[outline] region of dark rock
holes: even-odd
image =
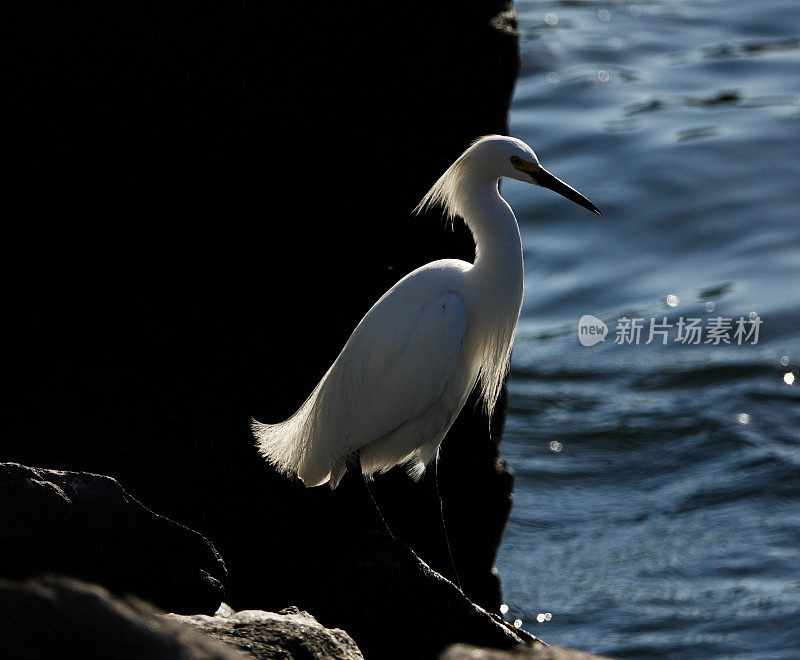
[[[277,613],[254,610],[235,612],[223,607],[212,617],[201,615],[189,616],[169,615],[176,619],[193,626],[215,638],[236,646],[258,658],[293,658],[299,660],[333,659],[340,660],[364,660],[361,652],[347,633],[341,630],[324,628],[309,614],[295,607],[287,608]]]
[[[196,532],[152,512],[131,496],[112,478],[94,474],[32,468],[12,463],[1,463],[0,468],[0,527],[3,531],[3,541],[0,545],[0,572],[5,577],[18,579],[49,571],[99,583],[119,594],[134,593],[150,600],[166,610],[182,612],[214,612],[222,599],[226,574],[224,563],[212,544]]]
[[[601,656],[598,656],[577,650],[549,645],[536,641],[529,645],[517,647],[509,651],[487,648],[483,648],[461,644],[457,644],[450,647],[440,656],[438,660],[602,660]]]
[[[117,598],[101,587],[68,578],[48,576],[19,582],[0,579],[0,635],[3,660],[34,660],[38,658],[65,658],[131,660],[238,660],[249,657],[232,647],[223,644],[178,621],[165,616],[153,606],[135,597]]]
[[[248,420],[279,421],[294,412],[327,369],[360,318],[389,286],[421,263],[444,257],[473,258],[473,242],[460,224],[450,233],[436,215],[414,219],[409,212],[439,175],[471,140],[483,134],[507,132],[506,117],[518,63],[514,16],[509,0],[442,0],[384,5],[354,2],[134,0],[74,2],[33,0],[0,4],[5,131],[0,196],[4,225],[0,264],[4,287],[4,378],[15,390],[0,400],[5,460],[109,474],[153,508],[200,531],[217,545],[231,571],[227,600],[237,607],[277,609],[291,602],[306,608],[350,547],[374,522],[358,484],[348,477],[338,491],[305,490],[273,472],[254,451]],[[456,563],[468,596],[494,610],[501,597],[492,566],[510,504],[512,477],[498,456],[502,406],[491,439],[484,415],[469,401],[443,447],[440,477]],[[402,472],[378,478],[374,491],[393,529],[433,567],[450,575],[432,480],[414,485]]]
[[[535,639],[469,601],[455,585],[431,569],[403,542],[384,533],[370,532],[353,551],[349,559],[329,581],[322,596],[311,608],[311,612],[327,627],[342,627],[352,636],[367,659],[434,658],[449,645],[458,642],[507,649]]]

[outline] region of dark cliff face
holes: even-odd
[[[3,242],[5,378],[15,392],[3,400],[4,459],[49,467],[94,471],[112,475],[149,506],[200,531],[215,543],[229,567],[228,600],[236,607],[277,608],[310,603],[357,538],[373,523],[368,501],[349,475],[339,490],[307,489],[276,475],[257,455],[249,430],[249,417],[278,422],[293,412],[327,368],[362,315],[385,289],[413,268],[437,257],[472,257],[472,243],[463,227],[451,234],[435,218],[410,218],[410,210],[446,166],[477,135],[506,132],[506,114],[518,63],[513,15],[505,2],[438,2],[392,7],[394,14],[378,15],[366,4],[267,2],[39,2],[4,4],[0,18],[7,57],[2,83],[8,131],[3,149]],[[488,607],[496,607],[500,595],[490,570],[510,503],[511,476],[500,464],[484,418],[469,404],[444,445],[440,474],[454,552],[467,594]],[[390,474],[377,480],[374,491],[393,529],[434,567],[449,574],[432,481],[414,485],[402,474]]]

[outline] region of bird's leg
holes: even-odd
[[[434,478],[436,493],[439,503],[440,512],[443,535],[455,581],[459,589],[463,592],[463,588],[457,571],[446,525],[444,507],[439,487],[438,472],[438,464],[439,458],[438,453],[434,463]]]
[[[361,466],[360,455],[357,454],[351,461],[348,461],[349,467],[358,472],[366,490],[370,500],[377,515],[383,526],[385,532],[393,539],[395,538],[384,517],[379,507],[372,491],[370,487],[368,478],[364,474]]]
[[[370,487],[368,478],[362,472],[362,479],[366,487],[368,493],[373,505],[384,528],[384,531],[388,533],[391,538],[394,538],[394,535],[388,525],[379,507]]]

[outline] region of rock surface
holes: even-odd
[[[224,594],[225,566],[213,545],[198,533],[152,512],[131,496],[112,478],[94,474],[34,468],[3,462],[0,466],[0,528],[4,537],[0,547],[0,575],[9,578],[23,578],[46,572],[64,574],[99,583],[118,594],[134,593],[155,603],[163,609],[181,612],[215,612]]]
[[[0,638],[2,645],[0,653],[5,660],[30,660],[38,658],[65,658],[131,660],[240,660],[251,657],[230,646],[223,644],[180,622],[165,616],[151,605],[135,597],[117,598],[101,587],[68,578],[48,576],[19,582],[0,579]]]
[[[304,660],[330,659],[341,660],[363,660],[363,656],[349,635],[343,631],[324,628],[309,614],[294,607],[287,608],[277,613],[253,610],[236,612],[224,607],[212,617],[201,615],[191,616],[169,615],[175,619],[193,626],[215,638],[236,646],[258,658],[280,658]]]
[[[4,377],[15,391],[0,400],[5,460],[112,475],[142,502],[211,538],[229,566],[228,601],[238,609],[307,606],[356,540],[373,525],[370,504],[351,477],[336,491],[304,489],[273,472],[254,451],[248,420],[279,421],[294,412],[324,373],[361,317],[387,288],[420,264],[443,257],[473,258],[473,243],[462,225],[448,232],[437,215],[413,219],[409,212],[439,175],[473,138],[507,131],[506,116],[518,65],[514,15],[508,0],[434,0],[393,4],[243,0],[239,2],[34,0],[0,4],[3,39],[3,108],[7,126],[0,191],[4,222],[0,269],[4,282]],[[492,564],[510,505],[511,473],[497,457],[502,411],[490,439],[485,416],[469,401],[444,444],[439,476],[457,565],[468,596],[494,610],[501,599]],[[450,575],[433,482],[413,483],[402,472],[377,479],[375,493],[395,531],[438,571]]]
[[[456,586],[435,572],[414,554],[404,542],[383,533],[373,532],[364,537],[349,559],[329,581],[321,598],[312,606],[311,611],[324,626],[345,629],[352,636],[367,659],[434,658],[450,644],[461,642],[504,649],[535,639],[526,633],[515,629],[468,600]]]
[[[461,644],[457,644],[450,647],[440,656],[438,660],[602,660],[603,657],[568,648],[546,645],[538,641],[529,645],[518,647],[507,651],[487,648],[482,648]]]

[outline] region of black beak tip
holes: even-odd
[[[602,218],[603,214],[599,209],[595,208],[594,207],[593,212]]]

